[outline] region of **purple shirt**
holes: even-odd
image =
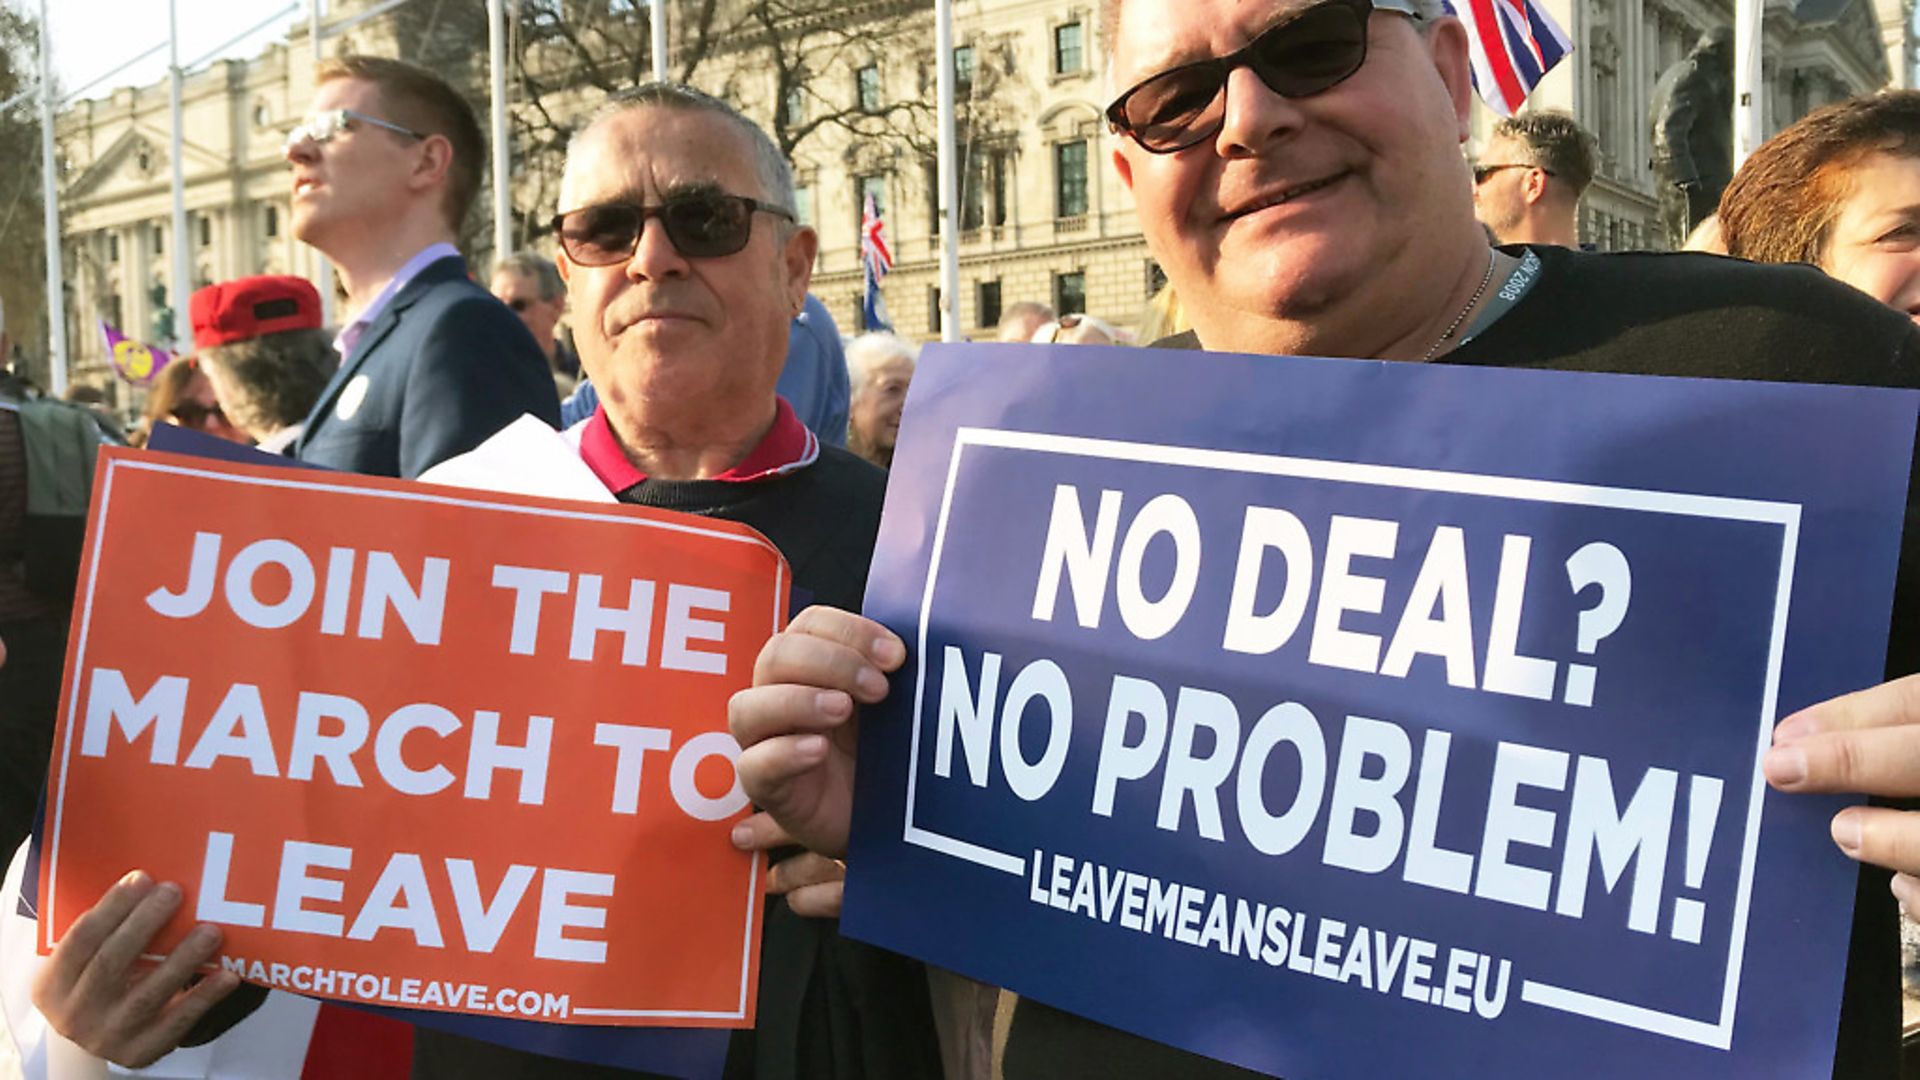
[[[399,291],[428,266],[446,257],[461,258],[459,250],[451,243],[439,242],[427,247],[408,260],[396,273],[390,281],[356,317],[341,330],[334,340],[334,348],[344,362],[368,328]]]

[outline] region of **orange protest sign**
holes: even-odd
[[[253,981],[318,996],[568,1023],[740,1027],[753,1023],[763,863],[732,848],[728,831],[749,809],[732,767],[737,747],[724,728],[728,696],[748,683],[757,649],[785,619],[788,569],[773,544],[743,525],[633,507],[580,504],[115,450],[102,455],[54,749],[40,890],[43,951],[132,867],[183,884],[186,903],[155,948],[165,952],[198,920],[224,926],[223,965]]]

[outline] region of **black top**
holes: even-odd
[[[939,1077],[939,1057],[923,964],[838,935],[837,921],[801,918],[778,897],[769,899],[763,926],[757,1028],[733,1035],[724,1076],[730,1080],[912,1080]],[[694,513],[749,525],[770,539],[789,561],[798,595],[809,601],[856,611],[860,608],[886,484],[884,472],[842,449],[823,447],[818,462],[795,473],[756,482],[648,480],[619,494],[623,502]],[[429,1080],[481,1077],[515,1080],[634,1077],[646,1074],[557,1060],[421,1028],[416,1028],[414,1077]]]
[[[1920,387],[1920,334],[1906,317],[1806,266],[1763,266],[1702,254],[1586,254],[1539,246],[1544,269],[1537,283],[1513,309],[1476,338],[1434,362],[1520,368],[1896,387]],[[1262,1075],[1186,1053],[1023,999],[1014,1017],[1005,1056],[1005,1080],[1062,1080],[1075,1077],[1222,1080]],[[1861,868],[1833,1076],[1838,1080],[1896,1076],[1901,1017],[1897,910],[1884,869]],[[1887,667],[1889,679],[1920,670],[1920,484],[1910,479]],[[1155,344],[1173,348],[1199,348],[1191,331]]]

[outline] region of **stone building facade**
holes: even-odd
[[[966,109],[962,154],[960,331],[980,337],[1014,301],[1037,300],[1131,325],[1161,279],[1139,233],[1132,200],[1109,163],[1115,142],[1100,116],[1109,87],[1095,0],[960,0],[956,5],[956,66]],[[59,120],[71,369],[79,381],[111,383],[98,320],[157,341],[156,316],[178,302],[171,284],[168,86],[163,82],[73,104]],[[304,25],[252,59],[219,61],[185,78],[184,147],[192,284],[252,273],[317,274],[317,255],[289,235],[289,182],[280,149],[311,95],[313,60]],[[1582,237],[1605,251],[1656,245],[1647,105],[1656,77],[1686,52],[1703,28],[1732,18],[1725,0],[1543,0],[1576,41],[1573,57],[1547,78],[1529,106],[1567,108],[1600,138],[1603,166],[1582,210]],[[861,205],[870,191],[884,211],[896,261],[884,293],[896,330],[913,339],[937,336],[938,246],[929,122],[922,138],[907,142],[854,138],[843,127],[822,127],[794,148],[801,214],[822,236],[814,286],[847,333],[859,329],[861,278],[858,239]],[[1827,101],[1906,79],[1910,0],[1779,0],[1766,11],[1766,119],[1769,132]],[[812,73],[787,107],[798,110],[933,100],[931,4],[908,19],[907,42],[852,51],[828,70]],[[773,117],[777,86],[747,44],[698,67],[693,81],[731,96],[756,118]],[[550,250],[542,225],[555,211],[552,165],[516,161],[516,239]],[[328,41],[328,50],[411,55],[381,17]],[[547,112],[587,109],[591,94],[537,102]],[[342,0],[334,17],[346,19],[368,0]],[[1481,109],[1471,153],[1492,121]],[[483,267],[493,253],[469,249]],[[483,38],[467,50],[484,60]],[[484,223],[468,233],[486,242]]]

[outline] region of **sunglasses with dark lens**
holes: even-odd
[[[670,198],[655,206],[624,203],[608,203],[565,212],[554,217],[552,226],[568,259],[578,266],[605,266],[628,261],[633,257],[646,219],[657,217],[675,249],[686,258],[709,258],[730,255],[742,250],[750,240],[753,213],[763,212],[794,221],[791,210],[745,197],[726,194],[702,194]]]
[[[1532,169],[1537,168],[1544,174],[1551,177],[1555,175],[1554,171],[1526,163],[1501,163],[1499,164],[1477,164],[1472,167],[1473,180],[1476,186],[1484,184],[1491,176],[1503,170],[1516,169]]]
[[[179,425],[196,430],[202,430],[212,421],[225,419],[223,409],[217,404],[209,406],[190,400],[184,400],[173,406],[169,414]]]
[[[1225,87],[1232,71],[1248,66],[1272,92],[1291,99],[1325,92],[1360,70],[1367,56],[1369,14],[1375,10],[1387,10],[1418,17],[1404,2],[1357,0],[1323,0],[1294,13],[1254,37],[1245,47],[1231,54],[1176,67],[1147,79],[1121,94],[1105,111],[1111,127],[1153,153],[1172,153],[1204,142],[1219,133],[1225,117]]]

